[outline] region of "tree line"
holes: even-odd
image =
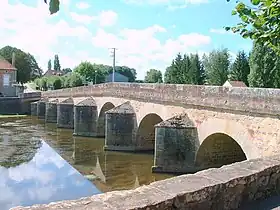
[[[275,53],[272,49],[259,43],[254,43],[253,48],[248,56],[244,51],[239,51],[234,61],[230,63],[230,56],[229,51],[225,48],[213,50],[208,55],[204,54],[201,59],[197,54],[177,54],[176,58],[172,60],[171,65],[166,68],[164,75],[164,82],[174,84],[184,84],[207,85],[223,85],[227,80],[242,81],[248,86],[252,87],[271,88],[280,88],[280,56]],[[163,76],[160,70],[150,69],[145,76],[145,82],[152,83],[163,82]]]
[[[86,61],[80,63],[77,67],[62,76],[57,75],[47,76],[42,77],[35,80],[36,85],[40,90],[57,89],[63,88],[74,87],[85,85],[90,83],[97,84],[104,83],[108,75],[113,72],[112,66],[105,65],[101,64],[97,64]],[[122,74],[128,78],[128,82],[136,82],[136,71],[134,68],[130,68],[126,66],[115,66],[115,72]],[[59,72],[59,70],[54,68],[55,71]],[[58,59],[58,56],[55,56],[55,59]],[[49,59],[48,64],[51,63]],[[65,70],[61,72],[67,72]]]

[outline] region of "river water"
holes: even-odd
[[[43,121],[33,117],[27,117],[23,118],[18,118],[0,119],[0,209],[4,210],[10,207],[20,205],[29,205],[50,202],[65,199],[76,199],[85,196],[116,190],[131,189],[159,180],[166,179],[172,175],[156,174],[151,173],[151,168],[153,164],[153,154],[144,154],[113,152],[107,152],[103,151],[104,139],[98,138],[84,138],[72,136],[73,130],[69,129],[57,129],[55,124],[45,124]],[[71,164],[76,170],[72,169]]]

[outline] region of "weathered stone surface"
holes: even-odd
[[[47,101],[48,103],[48,98],[42,98],[41,100],[37,102],[37,115],[39,119],[43,119],[45,118],[46,106]]]
[[[161,181],[155,182],[147,186],[143,186],[133,190],[111,192],[74,201],[63,201],[46,205],[38,205],[31,207],[19,207],[13,208],[13,210],[54,209],[74,209],[78,210],[87,209],[115,209],[119,210],[138,209],[147,209],[151,210],[158,209],[162,210],[166,209],[187,209],[191,210],[220,209],[227,210],[232,209],[236,209],[252,201],[263,199],[280,193],[280,156],[273,156],[236,163],[218,168],[205,170],[194,174],[184,175]]]
[[[186,113],[179,115],[162,122],[156,125],[155,128],[156,135],[155,140],[156,141],[155,146],[156,148],[154,165],[152,169],[153,172],[162,172],[183,173],[194,172],[196,171],[195,164],[196,153],[199,147],[199,143],[198,138],[197,129],[193,122],[189,118]]]
[[[97,134],[97,130],[96,132],[97,126],[97,121],[98,115],[97,106],[93,98],[90,97],[78,103],[74,106],[74,131],[73,135],[80,136],[96,136]]]
[[[74,128],[74,100],[71,98],[69,98],[61,102],[57,105],[57,127],[60,128]]]
[[[57,123],[57,104],[59,103],[59,99],[55,99],[46,103],[45,120],[46,123]]]
[[[133,151],[135,148],[135,140],[137,129],[136,115],[132,107],[129,102],[125,102],[125,103],[110,110],[106,112],[106,123],[105,144],[104,148],[105,150],[128,151]]]
[[[31,105],[31,116],[37,116],[37,103],[39,102],[32,102]]]

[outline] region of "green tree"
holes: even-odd
[[[251,0],[250,6],[245,4],[245,3],[238,1],[236,6],[232,13],[234,15],[238,15],[242,21],[233,27],[226,27],[226,30],[231,30],[235,33],[239,33],[242,37],[247,38],[247,36],[258,43],[263,44],[272,48],[279,56],[280,54],[280,4],[280,0]]]
[[[54,58],[54,69],[56,72],[60,72],[61,71],[61,67],[58,55],[55,55]]]
[[[72,87],[84,86],[83,85],[83,78],[81,77],[82,76],[76,73],[72,73],[70,76],[69,82],[69,86]]]
[[[52,68],[51,58],[48,62],[48,70],[51,70]]]
[[[12,63],[12,57],[13,51],[15,54],[15,66],[17,69],[17,82],[21,83],[22,84],[27,82],[41,75],[37,75],[37,71],[38,73],[42,73],[35,59],[32,55],[14,47],[8,46],[6,46],[0,49],[0,56],[1,56],[9,62]]]
[[[251,87],[255,87],[270,88],[274,87],[275,73],[274,69],[275,67],[275,60],[276,56],[274,52],[270,48],[258,43],[254,43],[254,45],[251,53],[250,54],[249,61],[250,69],[250,73],[248,77],[249,85]]]
[[[276,88],[280,88],[280,58],[279,54],[276,58],[275,63],[274,70],[273,68],[274,74],[274,87]]]
[[[228,78],[228,73],[230,61],[229,60],[229,54],[227,49],[222,49],[218,50],[214,50],[207,55],[209,56],[205,55],[203,57],[203,63],[205,70],[206,74],[206,78],[207,84],[212,85],[223,85],[226,81]]]
[[[148,83],[160,83],[164,82],[162,80],[162,74],[160,70],[153,69],[149,69],[151,70],[147,71],[145,78],[145,82]]]
[[[107,72],[103,65],[93,64],[90,63],[90,62],[84,61],[86,62],[81,62],[74,70],[74,72],[79,74],[83,78],[85,79],[85,82],[101,83],[105,81],[105,76]]]
[[[248,80],[248,76],[250,72],[250,68],[248,58],[245,52],[243,51],[239,51],[235,60],[231,67],[231,69],[229,77],[232,80],[239,81],[243,81],[247,86],[249,85]]]
[[[63,74],[71,73],[72,71],[72,69],[70,68],[63,68],[62,71]]]
[[[205,79],[205,75],[204,66],[203,67],[202,63],[199,58],[198,54],[191,54],[190,57],[190,61],[191,65],[190,70],[190,78],[191,84],[201,85],[204,84]]]

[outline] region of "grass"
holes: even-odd
[[[0,113],[0,119],[7,118],[16,118],[25,117],[28,115],[1,115]]]

